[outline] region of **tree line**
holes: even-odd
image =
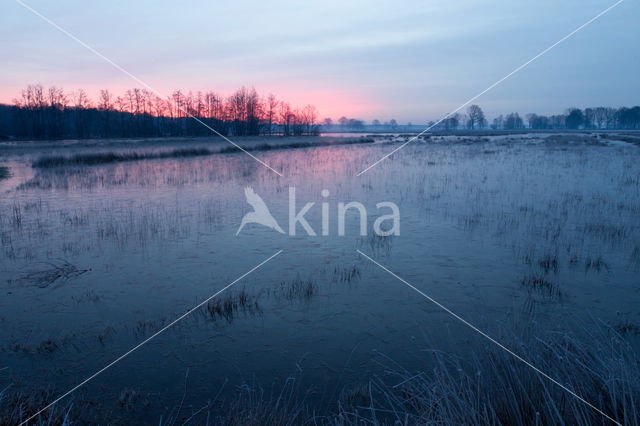
[[[297,108],[271,94],[265,97],[259,95],[255,89],[242,87],[226,97],[212,91],[184,93],[178,89],[167,98],[159,97],[149,90],[134,88],[118,96],[107,90],[100,90],[98,99],[90,99],[83,89],[68,93],[57,87],[44,88],[41,84],[28,86],[11,105],[0,104],[0,137],[26,139],[46,139],[132,137],[200,136],[213,134],[207,125],[223,135],[243,136],[280,134],[286,136],[313,135],[319,133],[318,112],[313,105]]]
[[[413,131],[430,127],[437,131],[470,130],[488,129],[499,130],[518,130],[522,129],[547,130],[576,130],[580,129],[589,130],[605,130],[622,129],[627,130],[640,129],[640,106],[615,108],[609,107],[595,107],[582,109],[576,108],[569,108],[562,114],[551,115],[527,114],[523,117],[516,112],[498,116],[489,123],[481,107],[477,105],[472,105],[467,108],[466,114],[454,113],[439,122],[431,121],[425,125],[417,126],[411,123],[402,126],[394,119],[385,122],[375,119],[368,123],[361,120],[342,117],[335,122],[331,119],[323,119],[322,124],[322,131]]]

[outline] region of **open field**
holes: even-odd
[[[46,422],[177,424],[479,424],[608,424],[602,416],[356,253],[361,250],[623,424],[640,424],[640,311],[640,150],[637,133],[579,133],[426,135],[361,176],[355,176],[411,135],[364,135],[297,138],[244,138],[237,142],[284,175],[280,177],[219,139],[127,140],[0,143],[0,292],[0,423],[17,423],[282,248],[282,254],[83,387],[38,420]],[[243,190],[248,185],[261,195],[282,225],[288,222],[288,188],[295,185],[298,204],[315,201],[306,218],[319,231],[322,201],[329,202],[330,228],[335,231],[337,202],[360,201],[367,207],[369,229],[379,214],[375,203],[393,200],[401,210],[401,234],[394,237],[360,236],[357,214],[347,215],[346,236],[287,236],[254,224],[235,235],[247,206]]]

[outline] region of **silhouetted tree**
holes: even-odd
[[[584,114],[580,109],[574,108],[568,111],[565,121],[565,124],[568,129],[579,129],[584,123]]]
[[[46,90],[40,85],[29,85],[14,102],[14,106],[0,105],[0,136],[37,139],[152,136],[197,136],[211,134],[210,130],[192,118],[192,116],[222,134],[247,135],[271,134],[276,130],[284,134],[318,134],[317,113],[315,106],[308,105],[301,109],[292,110],[288,104],[283,105],[271,94],[264,100],[254,89],[240,88],[225,99],[214,92],[190,92],[186,94],[179,90],[173,92],[166,100],[147,90],[135,88],[128,90],[121,96],[116,96],[107,90],[101,90],[95,105],[83,90],[78,90],[66,95],[61,88],[52,87]]]
[[[486,121],[484,113],[480,106],[476,105],[472,105],[467,108],[468,120],[468,126],[470,129],[483,128],[486,126]]]
[[[28,85],[12,105],[0,105],[0,138],[44,139],[106,137],[179,136],[196,136],[212,134],[209,130],[189,117],[195,117],[223,135],[254,135],[279,133],[286,136],[293,135],[315,134],[319,133],[318,113],[315,107],[308,105],[301,109],[279,100],[272,94],[263,99],[254,89],[240,88],[226,98],[212,91],[183,94],[179,89],[164,99],[145,89],[132,88],[118,97],[107,90],[101,90],[96,103],[92,102],[83,90],[67,93],[57,86],[46,89],[41,85]],[[640,106],[615,108],[599,106],[582,109],[568,109],[565,114],[549,115],[527,114],[526,119],[529,129],[640,129]],[[486,126],[486,119],[480,107],[473,105],[468,108],[466,120],[456,113],[438,125],[438,129],[455,130],[464,125],[471,129],[478,129]],[[490,128],[512,130],[524,128],[524,123],[518,112],[494,118]],[[364,131],[367,127],[363,120],[343,116],[337,121],[342,131]],[[382,128],[396,132],[399,127],[395,118],[383,124],[376,118],[371,124],[374,129]],[[322,125],[326,128],[336,127],[331,119],[324,119]]]
[[[524,128],[524,123],[522,119],[519,114],[516,112],[507,115],[504,120],[503,124],[503,128],[509,130],[515,130]]]

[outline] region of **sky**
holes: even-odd
[[[468,100],[611,5],[616,0],[460,1],[271,1],[137,1],[23,0],[24,2],[164,95],[178,88],[184,91],[213,90],[226,95],[241,86],[254,87],[262,94],[273,93],[295,105],[315,104],[322,118],[346,116],[360,119],[420,123],[436,120]],[[640,0],[626,0],[606,14],[475,101],[489,117],[511,112],[559,113],[570,107],[640,105]],[[10,103],[27,84],[56,85],[70,91],[83,88],[94,98],[102,87],[118,93],[141,85],[13,0],[2,0],[0,10],[0,102]]]

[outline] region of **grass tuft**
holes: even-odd
[[[197,149],[193,148],[191,149],[175,149],[170,151],[155,153],[139,153],[135,152],[125,153],[116,153],[112,152],[91,154],[78,154],[70,157],[56,156],[43,157],[36,161],[32,164],[34,168],[49,168],[69,166],[96,165],[132,161],[155,159],[178,158],[201,156],[214,153],[207,149],[201,148]]]
[[[256,298],[251,296],[244,289],[237,293],[228,293],[225,297],[215,298],[208,303],[205,307],[205,311],[211,319],[224,318],[227,322],[231,323],[239,311],[241,312],[253,314],[260,311],[260,308]]]
[[[110,152],[87,154],[79,154],[68,157],[64,156],[50,156],[42,157],[31,164],[33,167],[43,169],[70,166],[88,166],[133,161],[204,156],[222,153],[231,153],[240,152],[241,149],[235,146],[229,146],[216,151],[205,148],[192,148],[174,149],[169,151],[144,153],[140,152],[128,152],[124,153]],[[368,143],[373,143],[375,139],[367,138],[361,138],[357,139],[349,139],[341,141],[318,141],[310,143],[306,142],[297,142],[285,144],[262,144],[250,147],[241,147],[245,151],[263,151],[287,149],[321,147],[326,146]],[[2,178],[1,171],[0,178]]]

